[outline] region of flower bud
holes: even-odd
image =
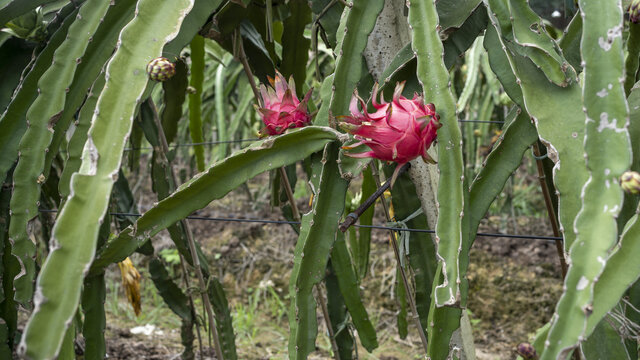
[[[162,57],[158,57],[150,61],[147,66],[147,72],[150,79],[156,81],[165,81],[172,77],[175,73],[175,64],[174,64],[166,58]]]
[[[538,359],[538,357],[537,353],[535,349],[531,344],[527,343],[520,343],[517,347],[517,352],[523,359],[528,360]]]
[[[636,195],[640,193],[640,173],[633,171],[624,172],[620,178],[620,185],[623,190],[628,193]]]

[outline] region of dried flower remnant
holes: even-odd
[[[128,257],[123,261],[118,263],[121,273],[123,286],[128,300],[133,307],[135,315],[138,316],[141,312],[141,303],[140,284],[141,276],[131,261]]]

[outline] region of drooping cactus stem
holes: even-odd
[[[420,321],[414,297],[411,290],[412,288],[408,280],[408,277],[404,268],[401,264],[400,252],[396,240],[396,234],[393,230],[389,230],[388,234],[390,243],[394,252],[397,267],[401,276],[403,285],[406,293],[406,299],[409,305],[411,312],[412,318],[418,330],[422,345],[426,354],[428,351],[428,343],[425,331]],[[387,222],[391,222],[389,207],[383,195],[380,200],[384,210],[385,217]],[[372,166],[374,180],[378,188],[382,188],[379,171],[378,171],[376,166]]]

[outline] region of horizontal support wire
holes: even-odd
[[[206,142],[188,143],[169,145],[169,148],[186,147],[196,146],[201,145],[211,145],[226,144],[233,143],[250,142],[260,140],[259,138],[249,138],[247,139],[230,140],[224,141],[212,141]],[[137,148],[125,148],[124,151],[145,150],[152,150],[154,147],[141,147]]]
[[[277,224],[300,225],[299,221],[276,220],[262,219],[230,218],[210,217],[191,215],[193,216],[187,216],[186,219],[205,221],[232,222],[254,223],[273,224]],[[476,233],[476,236],[500,238],[498,237],[551,241],[562,240],[562,237],[547,236],[529,235],[503,234],[497,233]],[[354,224],[353,226],[361,228],[369,228],[379,230],[389,230],[422,233],[435,233],[435,230],[406,228],[393,227],[378,225],[366,225]],[[110,215],[117,216],[139,217],[143,214],[131,213],[111,212]],[[58,209],[39,209],[40,212],[47,213],[57,213]]]
[[[188,147],[202,145],[213,145],[234,143],[251,142],[256,141],[261,139],[259,138],[247,138],[249,139],[244,139],[221,141],[198,142],[196,143],[188,143],[169,145],[170,148],[184,147]],[[480,120],[470,120],[462,119],[464,120],[457,120],[462,123],[482,123],[503,124],[505,121]],[[125,148],[124,151],[150,150],[152,150],[152,147],[140,147],[136,148]]]

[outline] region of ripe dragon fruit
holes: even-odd
[[[311,95],[313,89],[309,90],[302,101],[299,101],[295,93],[295,84],[292,76],[288,84],[282,74],[276,71],[276,79],[269,78],[271,88],[261,84],[260,91],[263,102],[263,108],[255,107],[260,113],[263,121],[266,126],[260,131],[261,135],[278,135],[290,128],[296,128],[308,125],[311,121],[311,116],[307,109],[307,103]]]
[[[379,104],[376,100],[378,90],[377,83],[373,90],[372,105],[377,110],[373,113],[367,113],[365,101],[355,93],[351,100],[350,109],[352,116],[342,117],[341,127],[354,135],[359,142],[344,148],[351,149],[363,144],[367,146],[372,150],[360,153],[347,153],[348,157],[365,158],[370,157],[389,162],[393,161],[398,164],[396,171],[404,164],[420,156],[427,162],[432,163],[436,162],[428,155],[427,151],[436,138],[438,128],[442,126],[439,122],[439,116],[435,111],[435,106],[430,103],[425,105],[422,96],[415,94],[411,100],[401,95],[404,87],[404,82],[398,84],[395,89],[392,102],[386,104],[381,93]],[[360,102],[362,113],[357,107]]]

